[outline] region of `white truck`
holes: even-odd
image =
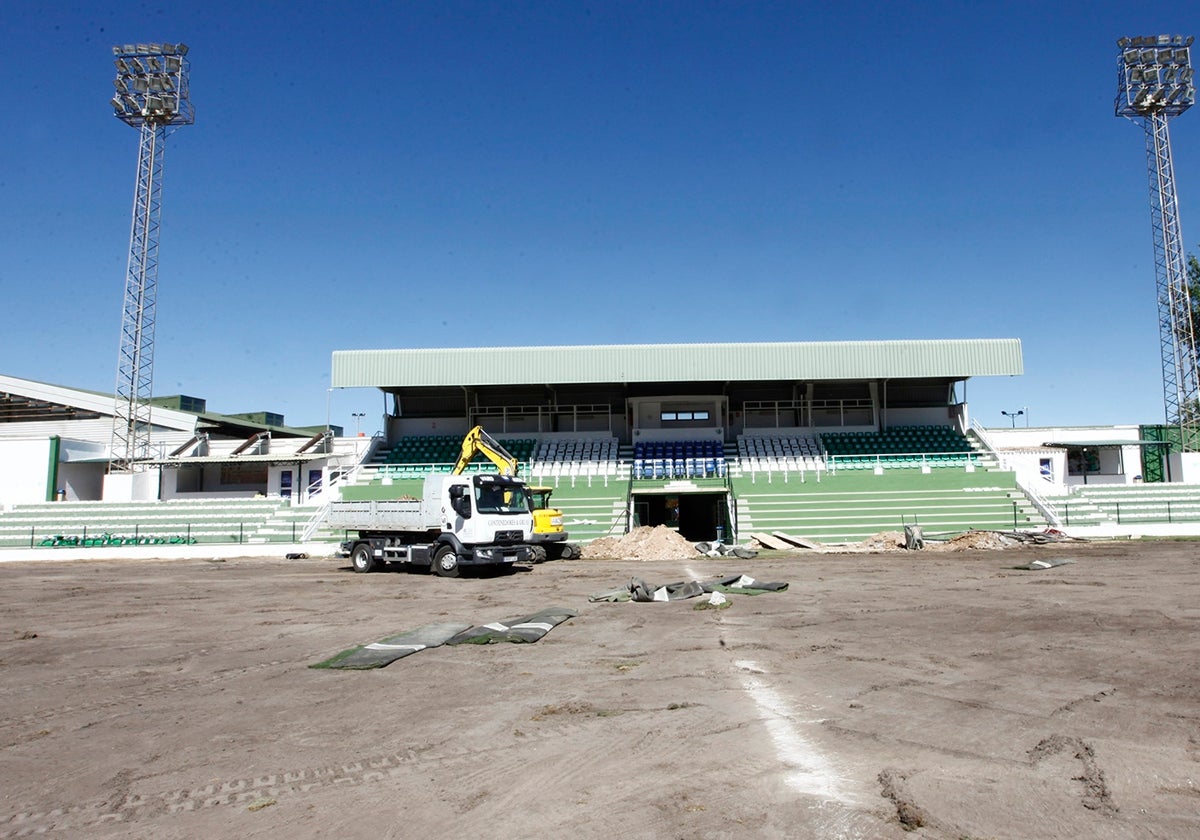
[[[330,503],[327,522],[334,527],[359,533],[341,544],[356,572],[368,573],[391,561],[426,568],[444,577],[458,577],[463,566],[500,566],[533,560],[531,536],[533,524],[525,482],[513,477],[491,474],[456,475],[432,474],[425,479],[422,499],[398,500],[336,501]]]

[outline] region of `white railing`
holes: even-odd
[[[329,502],[327,501],[319,507],[306,524],[301,536],[301,542],[309,542],[327,518],[329,510]]]
[[[839,464],[845,469],[861,469],[865,466],[876,470],[889,469],[905,469],[909,463],[919,467],[923,471],[931,470],[934,466],[941,468],[961,468],[971,472],[981,465],[979,452],[972,451],[968,452],[958,451],[956,452],[923,452],[826,455],[826,462],[830,472],[836,475]],[[953,461],[953,463],[934,463],[935,460]],[[853,468],[845,466],[849,464],[859,465]],[[906,462],[900,459],[911,459]]]
[[[1026,485],[1017,477],[1015,481],[1017,487],[1042,515],[1050,526],[1057,528],[1062,527],[1062,520],[1058,515],[1056,507],[1034,490]]]

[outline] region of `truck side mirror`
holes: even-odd
[[[451,505],[453,510],[464,519],[469,519],[471,516],[471,507],[469,498],[460,493],[451,495]]]

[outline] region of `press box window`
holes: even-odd
[[[708,411],[663,411],[660,418],[662,422],[687,422],[708,421],[710,415]]]

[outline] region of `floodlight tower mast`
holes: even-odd
[[[117,118],[140,131],[139,154],[124,297],[109,472],[132,472],[137,470],[137,459],[148,456],[150,429],[150,401],[152,391],[158,251],[165,139],[169,128],[194,123],[194,112],[189,98],[187,48],[185,44],[152,44],[113,46],[117,76],[114,82],[116,93],[111,102]]]
[[[1158,312],[1166,423],[1180,428],[1182,451],[1189,452],[1200,450],[1197,434],[1200,430],[1200,377],[1196,327],[1188,282],[1168,126],[1168,120],[1186,111],[1196,100],[1190,54],[1193,37],[1160,35],[1122,38],[1117,42],[1121,52],[1118,58],[1118,91],[1114,113],[1144,125],[1147,151],[1157,287]]]

